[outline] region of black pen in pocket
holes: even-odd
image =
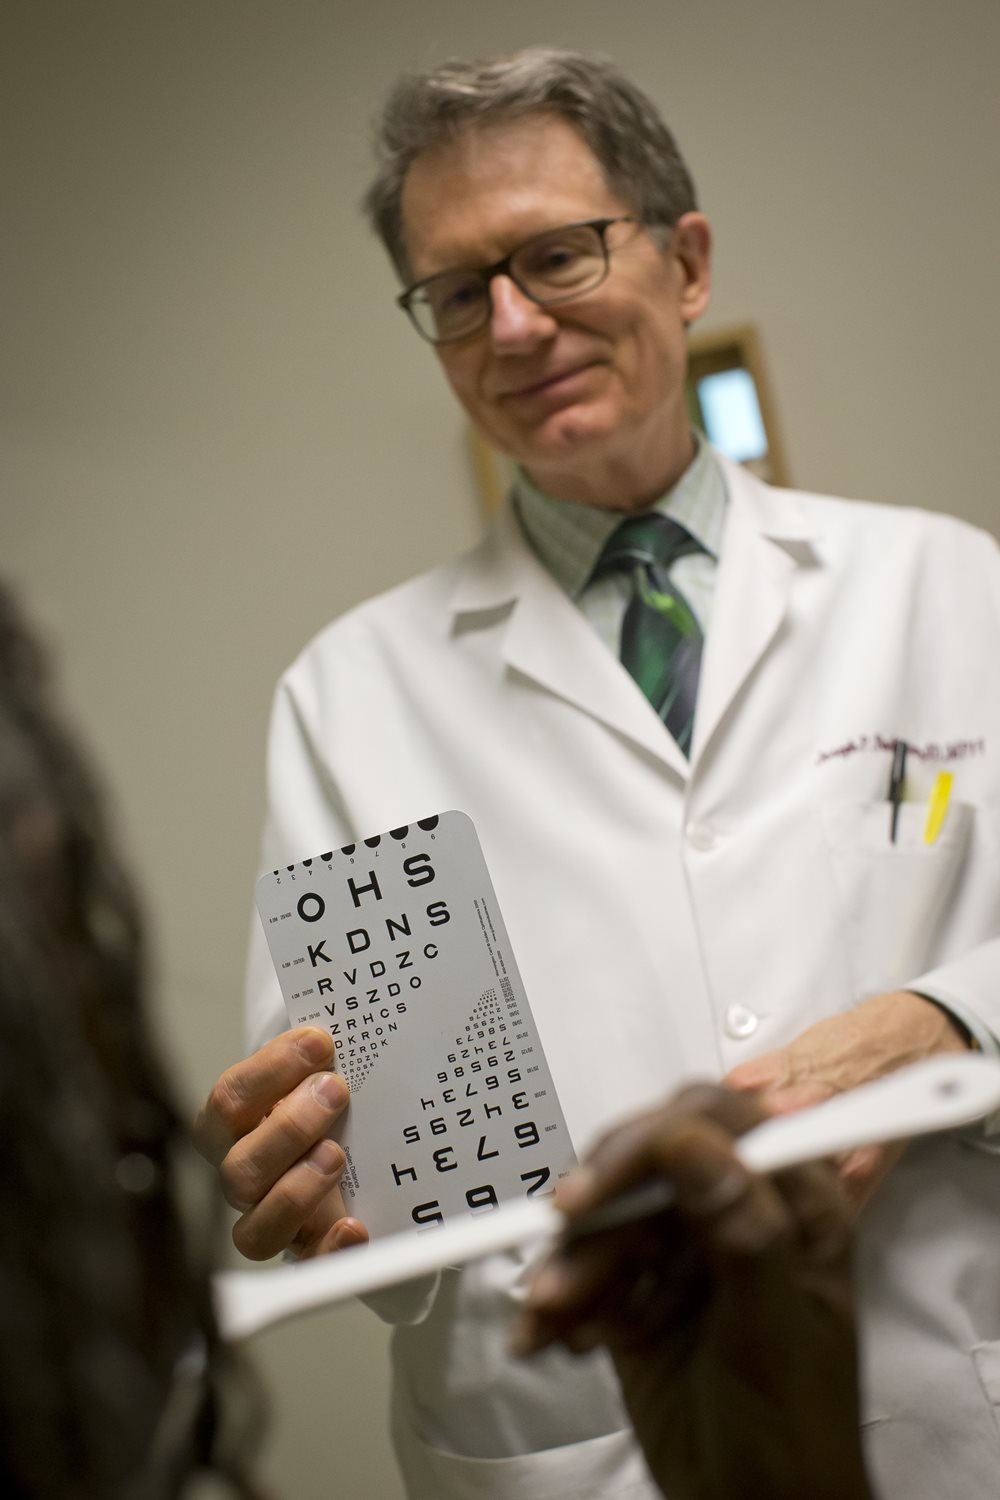
[[[902,800],[907,754],[907,745],[904,740],[897,738],[894,745],[887,798],[890,805],[890,826],[889,830],[890,842],[896,843],[899,808]]]

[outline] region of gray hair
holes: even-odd
[[[363,200],[364,209],[403,281],[410,277],[401,206],[404,181],[415,158],[432,147],[455,138],[462,130],[545,112],[562,117],[577,130],[598,160],[609,186],[648,224],[669,226],[697,205],[693,182],[671,134],[651,100],[607,59],[567,50],[535,47],[482,61],[448,60],[424,74],[403,76],[393,88],[375,129],[378,171]]]

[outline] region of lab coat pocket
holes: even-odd
[[[925,842],[926,804],[903,804],[899,807],[895,841],[890,838],[890,806],[884,802],[827,806],[821,810],[844,927],[847,962],[852,976],[855,999],[900,987],[926,970],[940,955],[970,841],[974,817],[971,805],[951,802],[944,824],[933,843]]]
[[[506,1459],[475,1459],[446,1453],[422,1442],[412,1431],[396,1433],[397,1453],[406,1478],[410,1500],[495,1500],[551,1500],[559,1495],[579,1500],[656,1500],[660,1493],[651,1478],[630,1430],[617,1432],[571,1445]]]

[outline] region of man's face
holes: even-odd
[[[491,282],[492,318],[488,328],[437,351],[449,381],[473,423],[495,447],[515,458],[548,493],[618,508],[648,503],[687,467],[692,451],[684,388],[686,360],[685,323],[698,316],[708,302],[709,227],[698,213],[681,218],[666,250],[638,225],[622,224],[609,228],[610,274],[597,289],[546,309],[533,303],[504,275]],[[576,221],[630,214],[632,207],[610,190],[590,148],[567,122],[548,113],[465,133],[455,141],[419,155],[407,175],[403,195],[403,218],[413,278],[417,280],[448,269],[489,265],[535,234]]]

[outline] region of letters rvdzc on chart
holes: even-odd
[[[343,1185],[349,1212],[364,1220],[373,1236],[441,1224],[458,1216],[489,1212],[505,1201],[550,1193],[574,1161],[572,1146],[473,824],[467,816],[453,810],[266,874],[257,884],[257,904],[291,1025],[322,1025],[334,1039],[336,1068],[348,1082],[352,1100],[335,1133],[348,1159]]]

